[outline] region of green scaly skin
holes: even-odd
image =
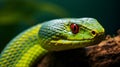
[[[2,52],[0,56],[0,67],[31,67],[36,60],[44,55],[49,52],[55,51],[59,51],[73,49],[84,47],[95,44],[101,41],[104,33],[104,28],[100,25],[96,19],[92,18],[65,18],[61,19],[57,19],[45,22],[41,24],[36,25],[31,28],[28,29],[21,33],[11,41],[8,44]],[[73,33],[70,27],[71,23],[72,25],[73,23],[78,25],[79,27],[79,31],[77,33]],[[76,31],[76,28],[75,29]]]

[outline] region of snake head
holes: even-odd
[[[99,42],[103,39],[104,33],[104,29],[99,23],[96,19],[92,18],[64,18],[62,19],[57,19],[45,22],[46,23],[43,23],[40,29],[39,34],[38,33],[39,38],[40,42],[39,40],[41,46],[46,49],[50,51],[59,51],[63,50],[74,49],[84,47],[91,45],[93,45]]]

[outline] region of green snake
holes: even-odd
[[[0,56],[0,67],[31,67],[36,61],[36,59],[40,58],[46,54],[46,53],[56,51],[60,51],[74,49],[84,47],[95,44],[96,43],[101,40],[104,34],[104,28],[102,26],[96,19],[92,18],[63,18],[59,19],[56,19],[44,22],[45,23],[38,24],[24,31],[10,41],[1,53]]]

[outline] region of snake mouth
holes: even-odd
[[[47,47],[46,48],[51,51],[56,51],[67,50],[71,49],[82,48],[87,46],[93,43],[94,41],[95,40],[87,39],[85,40],[75,40],[77,41],[73,40],[53,40],[49,42],[49,46]],[[50,49],[51,48],[53,49]]]
[[[54,39],[50,40],[47,42],[45,43],[49,44],[47,46],[43,46],[44,48],[50,51],[57,51],[66,50],[79,48],[83,48],[88,46],[97,44],[98,43],[102,40],[103,36],[104,35],[99,35],[101,36],[95,36],[94,38],[86,39],[76,40],[66,39],[68,38],[64,39],[66,38],[58,39]],[[52,48],[52,49],[51,50],[51,48]]]
[[[93,38],[83,39],[78,40],[77,38],[77,40],[62,38],[64,39],[53,40],[48,43],[50,43],[56,45],[76,45],[87,44],[85,45],[89,44],[93,44],[92,45],[99,43],[102,39],[103,41],[104,35],[102,33],[101,35],[97,35]]]
[[[76,40],[68,40],[62,39],[64,40],[60,39],[62,40],[53,40],[49,42],[56,45],[76,45],[86,43],[94,42],[94,40],[92,39],[88,39]]]

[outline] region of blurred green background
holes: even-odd
[[[112,35],[116,34],[117,29],[119,29],[120,27],[120,20],[119,11],[120,7],[118,0],[0,0],[0,52],[8,42],[19,33],[28,28],[38,23],[40,23],[44,21],[47,21],[52,19],[68,17],[74,17],[78,18],[85,17],[92,17],[97,19],[103,26],[106,30],[106,34],[110,34]]]

